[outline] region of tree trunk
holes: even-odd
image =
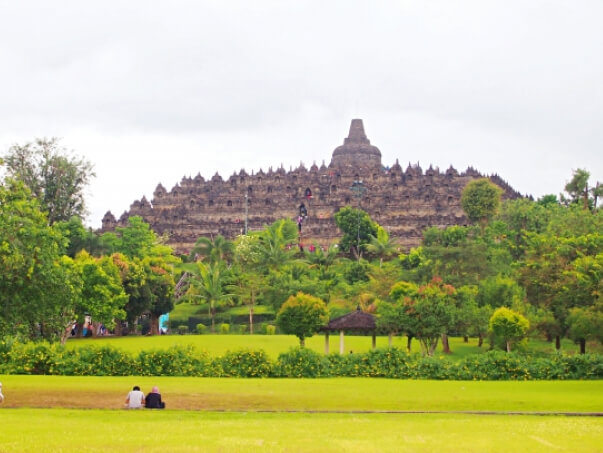
[[[156,314],[152,313],[151,312],[150,325],[150,335],[158,335],[159,333],[159,318]]]
[[[211,332],[214,333],[215,333],[215,308],[211,307],[210,309],[211,321]]]
[[[481,333],[479,333],[478,340],[478,347],[482,347],[483,343],[483,334]]]
[[[97,327],[94,322],[90,322],[89,326],[89,330],[91,333],[92,338],[94,338],[98,335],[96,335],[97,331]]]
[[[580,354],[585,354],[586,350],[586,342],[583,338],[579,340],[580,350]]]
[[[439,339],[439,337],[435,337],[435,339],[431,340],[432,342],[429,348],[428,353],[429,356],[433,356],[433,354],[437,346]]]
[[[467,335],[466,334],[463,338],[464,343],[469,343],[469,339]]]
[[[300,339],[300,348],[304,348],[305,346],[305,339],[306,338],[302,337]]]
[[[411,351],[411,344],[413,336],[411,335],[407,335],[407,350],[409,354]]]
[[[510,353],[511,352],[510,341],[506,341],[506,349],[507,353]]]
[[[250,335],[253,335],[253,302],[250,306],[249,311],[249,321]]]
[[[556,336],[555,337],[555,347],[558,352],[561,349],[560,336],[558,335]]]
[[[447,354],[451,354],[452,352],[450,349],[448,338],[447,334],[442,334],[441,337],[443,348],[443,353]]]

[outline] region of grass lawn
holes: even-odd
[[[0,410],[0,425],[2,429],[0,440],[0,451],[21,453],[46,451],[55,452],[180,452],[209,451],[232,452],[244,451],[293,452],[501,452],[600,451],[603,440],[603,426],[600,419],[583,417],[483,416],[432,414],[427,415],[407,414],[326,414],[248,413],[244,412],[216,413],[193,411],[155,411],[40,409]]]
[[[305,379],[238,379],[151,377],[80,377],[3,375],[0,379],[4,385],[5,403],[0,406],[0,452],[79,451],[156,452],[221,451],[388,452],[401,451],[434,452],[536,452],[565,451],[598,452],[603,444],[603,421],[596,417],[567,416],[364,413],[318,413],[322,411],[385,411],[389,410],[440,411],[508,411],[587,412],[600,411],[603,406],[603,381],[458,382],[446,381],[413,381],[359,378]],[[126,393],[135,383],[147,392],[153,384],[160,387],[168,408],[163,411],[130,411],[121,409]]]
[[[299,340],[291,335],[227,335],[182,335],[109,337],[78,339],[69,339],[67,347],[75,347],[92,344],[107,344],[135,354],[145,349],[164,349],[176,344],[192,344],[201,350],[205,350],[214,356],[223,355],[226,351],[247,348],[256,350],[263,349],[271,358],[276,358],[279,354],[299,345]],[[463,358],[468,355],[483,353],[489,349],[486,343],[481,349],[477,345],[477,339],[471,338],[468,343],[464,343],[462,338],[456,337],[450,337],[450,344],[453,354],[446,356],[454,360]],[[365,352],[371,350],[371,337],[345,335],[345,347],[346,353],[355,352]],[[321,353],[324,353],[324,335],[315,335],[306,340],[306,347]],[[554,349],[553,344],[538,340],[531,340],[529,344],[531,349],[541,352],[553,353]],[[339,335],[330,335],[329,340],[329,352],[339,352]],[[569,353],[578,353],[578,347],[569,341],[563,341],[562,350]],[[406,349],[406,337],[393,337],[393,346]],[[388,347],[388,341],[387,336],[377,336],[377,347]],[[412,340],[412,352],[420,353],[420,346],[417,340]],[[437,350],[441,356],[441,344]]]
[[[569,412],[597,412],[603,409],[603,381],[441,381],[356,378],[302,379],[246,379],[224,378],[148,377],[93,377],[0,375],[6,398],[3,408],[41,407],[116,409],[121,408],[126,395],[133,385],[138,385],[147,393],[154,384],[159,386],[169,409],[194,410],[228,410],[255,411],[260,410],[367,411],[492,411]]]

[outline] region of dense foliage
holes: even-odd
[[[88,346],[75,349],[67,349],[57,344],[41,343],[0,343],[0,374],[26,374],[100,376],[126,376],[130,375],[155,376],[242,377],[272,377],[295,378],[336,377],[377,377],[399,379],[501,380],[564,379],[603,379],[603,355],[587,354],[542,356],[529,356],[495,351],[469,356],[457,362],[442,358],[413,355],[396,348],[379,349],[365,353],[323,355],[304,348],[294,348],[273,360],[262,350],[255,351],[247,349],[227,352],[223,357],[213,357],[190,346],[175,346],[165,350],[142,351],[135,357],[116,348]]]

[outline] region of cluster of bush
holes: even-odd
[[[174,324],[173,322],[172,331],[181,335],[192,333],[197,334],[204,334],[210,332],[210,327],[203,323],[197,323],[192,331],[187,324]],[[216,332],[222,334],[228,334],[232,333],[239,334],[244,334],[249,333],[249,324],[237,324],[221,323],[216,325]],[[277,329],[275,325],[261,323],[254,325],[254,332],[261,334],[272,335],[276,334]]]
[[[289,377],[293,378],[336,377],[376,377],[406,379],[435,379],[466,380],[603,379],[603,354],[557,355],[539,357],[494,351],[467,357],[457,362],[448,359],[408,354],[402,350],[394,348],[344,355],[335,354],[325,355],[308,349],[294,348],[273,360],[262,350],[244,350],[231,351],[220,357],[211,357],[207,352],[198,350],[191,346],[174,346],[170,348],[142,351],[136,356],[109,346],[88,346],[75,349],[67,349],[57,344],[41,343],[11,343],[7,341],[0,343],[0,374],[29,374],[95,376],[125,376],[129,375],[154,376],[245,377]]]

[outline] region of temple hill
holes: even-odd
[[[298,168],[287,171],[282,167],[250,174],[243,170],[225,180],[217,173],[207,181],[199,174],[193,178],[185,177],[168,192],[160,183],[156,188],[150,203],[145,197],[132,203],[129,209],[117,220],[109,210],[102,219],[102,231],[111,231],[126,224],[128,217],[141,216],[159,234],[166,234],[170,245],[178,252],[187,253],[200,236],[212,237],[220,234],[228,238],[233,238],[245,232],[245,226],[249,231],[258,230],[282,217],[298,221],[300,213],[305,214],[299,243],[309,247],[314,243],[324,246],[336,243],[341,235],[334,222],[334,214],[344,206],[361,207],[399,243],[402,250],[419,245],[425,228],[432,226],[466,225],[468,221],[460,205],[462,190],[468,182],[484,176],[471,167],[460,173],[451,166],[443,172],[431,166],[425,171],[418,165],[408,165],[404,170],[397,161],[390,167],[384,167],[381,161],[381,151],[367,139],[362,119],[354,119],[351,123],[349,134],[344,143],[333,151],[330,165],[312,165],[308,170],[302,163]],[[503,189],[503,199],[511,199],[522,196],[496,174],[488,178]]]

